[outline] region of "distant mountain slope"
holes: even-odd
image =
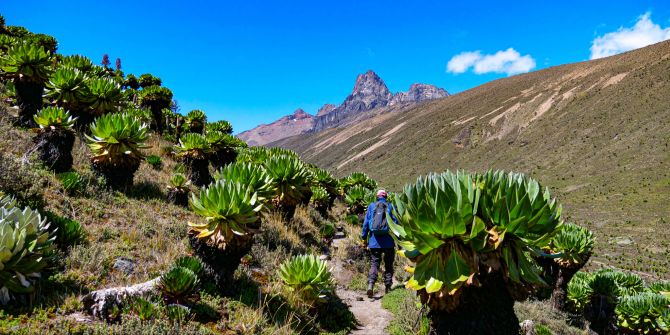
[[[596,261],[616,264],[625,268],[653,273],[666,278],[670,276],[669,244],[670,232],[670,106],[670,41],[604,59],[560,66],[494,81],[450,97],[377,115],[363,122],[288,138],[272,144],[296,150],[308,161],[332,169],[339,177],[357,170],[366,172],[395,191],[421,174],[452,169],[478,170],[503,169],[528,173],[553,189],[564,205],[567,218],[587,225],[598,233]]]
[[[284,138],[304,133],[313,129],[314,117],[301,109],[297,109],[293,114],[285,116],[270,124],[264,124],[250,130],[241,133],[237,136],[252,146],[259,145],[263,145]]]
[[[283,117],[276,121],[269,124],[264,124],[240,134],[239,137],[252,145],[262,145],[285,138],[310,131],[318,131],[328,128],[340,126],[352,121],[368,117],[380,112],[382,108],[395,109],[429,100],[446,97],[449,95],[447,91],[432,85],[424,84],[413,84],[407,92],[391,93],[383,81],[377,74],[370,70],[363,74],[358,75],[352,92],[340,106],[325,104],[319,109],[314,117],[306,113],[301,108],[299,117],[295,114]]]

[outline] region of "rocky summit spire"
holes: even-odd
[[[445,90],[436,86],[428,84],[414,83],[416,84],[412,84],[407,92],[401,92],[397,93],[389,103],[389,105],[394,105],[402,103],[414,103],[423,101],[436,99],[443,98],[449,96],[449,93]]]
[[[315,130],[321,130],[337,124],[340,121],[353,114],[358,113],[385,106],[390,102],[393,96],[381,78],[373,71],[370,70],[366,72],[358,75],[353,89],[351,93],[342,104],[328,113],[317,117],[315,124]]]

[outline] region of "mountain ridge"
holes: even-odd
[[[407,92],[391,93],[382,79],[372,69],[358,75],[351,93],[345,99],[340,105],[324,104],[315,115],[308,114],[301,109],[311,120],[296,124],[288,122],[295,113],[281,118],[268,124],[262,124],[252,129],[242,132],[237,136],[251,145],[264,145],[288,137],[340,126],[366,113],[387,107],[394,107],[410,105],[430,100],[442,98],[449,96],[447,91],[434,85],[417,83],[411,85]],[[300,120],[309,118],[301,114]]]
[[[355,171],[364,171],[386,187],[398,191],[404,183],[413,182],[418,175],[460,169],[475,171],[501,169],[529,174],[551,188],[572,215],[569,219],[585,225],[598,233],[595,261],[613,263],[627,269],[652,273],[662,277],[670,277],[670,261],[662,256],[669,249],[659,241],[670,238],[667,223],[670,219],[670,148],[670,49],[670,40],[633,51],[596,60],[558,66],[529,73],[496,80],[449,97],[374,115],[364,122],[291,137],[269,144],[295,150],[307,161],[329,169],[340,177]],[[619,257],[635,253],[636,258]]]

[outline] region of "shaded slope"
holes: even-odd
[[[520,171],[530,174],[552,188],[564,205],[569,218],[586,225],[598,233],[596,261],[615,264],[625,268],[669,276],[668,267],[670,204],[669,148],[670,136],[670,42],[662,43],[613,57],[562,66],[494,81],[448,98],[381,114],[362,122],[282,140],[273,144],[296,150],[308,161],[331,169],[340,177],[358,169],[364,171],[396,191],[420,174],[449,169],[486,170],[491,168]]]

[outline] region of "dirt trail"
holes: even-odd
[[[347,289],[347,285],[353,276],[353,272],[347,269],[343,265],[343,260],[336,256],[336,252],[332,252],[334,258],[330,261],[333,266],[333,274],[338,284],[337,290],[337,294],[344,303],[348,305],[350,310],[354,315],[358,322],[358,328],[350,333],[356,335],[369,335],[388,334],[385,329],[393,317],[392,313],[381,307],[381,298],[383,293],[375,292],[374,297],[370,299],[362,293]],[[335,238],[332,245],[333,250],[337,250],[344,242],[345,238]]]

